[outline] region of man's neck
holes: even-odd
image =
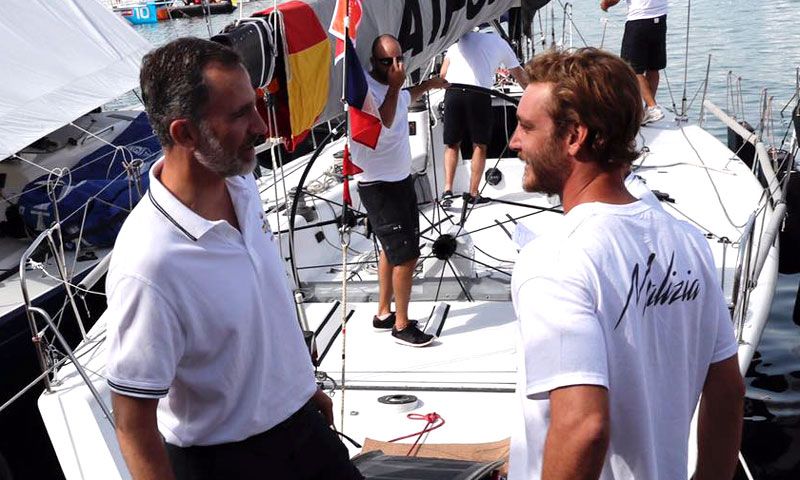
[[[235,215],[224,178],[200,165],[192,156],[190,152],[174,148],[165,154],[165,158],[159,179],[166,189],[171,193],[182,203],[201,217],[212,221],[224,219],[229,220],[232,213],[235,222]]]
[[[565,184],[561,197],[565,213],[583,203],[598,202],[621,205],[636,202],[637,198],[630,194],[624,184],[624,176],[622,169],[604,170],[595,162],[576,162],[575,168]]]

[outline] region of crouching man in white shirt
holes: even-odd
[[[532,240],[521,252],[512,277],[512,295],[522,337],[518,385],[524,418],[513,435],[510,468],[511,479],[687,479],[689,426],[700,395],[698,451],[695,479],[730,479],[734,474],[741,433],[744,386],[737,366],[737,346],[707,240],[694,227],[631,195],[623,184],[624,174],[637,156],[635,139],[643,113],[635,73],[620,58],[595,49],[582,49],[572,53],[552,52],[538,57],[525,67],[530,80],[518,108],[518,125],[510,144],[525,164],[523,187],[526,191],[560,195],[566,214],[560,229]]]

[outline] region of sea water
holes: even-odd
[[[738,110],[737,116],[756,126],[760,123],[763,97],[771,104],[766,141],[778,145],[787,130],[791,106],[784,108],[796,91],[797,69],[800,65],[800,0],[770,0],[759,2],[740,0],[670,0],[668,19],[668,67],[662,74],[657,101],[669,110],[679,110],[685,96],[690,120],[695,121],[699,118],[703,84],[708,71],[707,97],[723,108]],[[747,376],[746,418],[742,451],[755,479],[800,479],[800,318],[792,318],[800,275],[780,275],[769,321],[754,361]],[[555,44],[568,47],[595,46],[618,53],[624,26],[626,5],[622,2],[605,13],[600,10],[598,1],[575,2],[572,6],[559,0],[553,0],[534,21],[535,47],[538,52]],[[207,38],[210,30],[214,35],[240,15],[237,11],[227,15],[216,15],[206,18],[181,19],[133,27],[156,46],[175,38],[190,35]],[[705,127],[725,142],[725,126],[709,116]],[[242,6],[244,16],[271,6],[271,1],[249,2]],[[783,245],[782,248],[800,248],[796,245]]]

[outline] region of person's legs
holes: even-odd
[[[452,192],[453,188],[453,183],[459,155],[460,142],[452,145],[446,145],[444,155],[444,166],[445,174],[444,191],[448,191]]]
[[[413,275],[416,265],[417,258],[414,258],[393,267],[392,272],[392,282],[395,291],[396,317],[395,326],[397,330],[402,330],[408,326],[409,319],[408,316],[408,307],[410,299]]]
[[[648,85],[650,93],[654,101],[656,97],[660,79],[660,75],[659,70],[646,70],[645,75]]]
[[[444,186],[444,191],[452,191],[456,168],[459,156],[459,148],[464,134],[465,124],[465,112],[464,114],[466,92],[448,89],[445,93],[444,105],[445,104],[444,116],[443,139],[445,145],[444,162],[445,177]]]
[[[469,193],[474,197],[478,195],[480,182],[483,176],[485,166],[487,150],[487,145],[483,144],[474,144],[473,149],[471,169],[470,186]]]
[[[388,260],[384,251],[381,250],[378,262],[379,299],[378,311],[377,316],[389,315],[391,311],[391,302],[394,294],[393,269],[393,265]]]
[[[656,102],[653,94],[651,91],[650,84],[646,75],[649,71],[641,74],[637,74],[637,79],[639,84],[642,97],[648,108],[656,106]]]

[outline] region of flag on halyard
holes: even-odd
[[[344,56],[345,46],[345,34],[344,21],[347,14],[347,0],[337,0],[334,12],[329,29],[329,32],[336,38],[335,45],[335,58],[334,63],[338,63]],[[349,27],[348,36],[355,45],[358,27],[360,23],[362,15],[362,9],[361,0],[349,0],[350,5],[349,20]]]
[[[323,26],[312,9],[307,4],[300,1],[291,1],[277,5],[281,13],[279,17],[279,27],[285,46],[285,72],[287,108],[278,107],[279,113],[288,110],[288,120],[289,132],[279,132],[287,138],[286,147],[290,151],[303,140],[322,112],[327,102],[329,85],[330,43]],[[271,8],[257,14],[262,16],[273,12]],[[286,118],[278,118],[279,124],[286,124]]]
[[[348,206],[352,206],[352,202],[349,185],[349,176],[364,172],[361,168],[352,163],[348,145],[345,144],[342,169],[342,173],[344,177],[343,184],[343,200]]]
[[[348,38],[346,42],[347,53],[346,58],[345,99],[348,105],[350,134],[352,139],[372,149],[376,147],[382,129],[378,103],[369,90],[365,73],[361,65],[353,45]]]

